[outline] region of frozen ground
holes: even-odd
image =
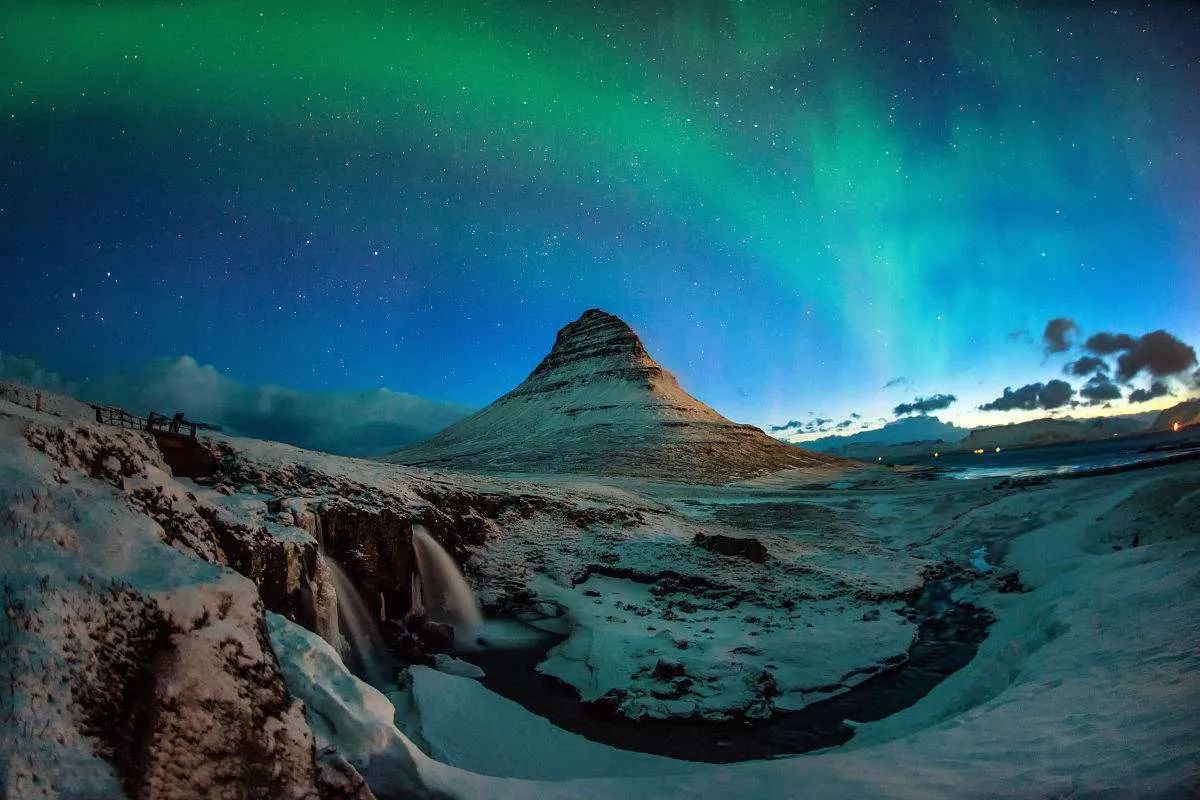
[[[1015,489],[955,481],[929,482],[864,469],[833,480],[788,472],[723,488],[539,476],[461,476],[332,457],[269,443],[219,438],[245,484],[204,486],[170,475],[148,439],[0,400],[0,551],[6,620],[0,704],[0,779],[7,797],[190,797],[214,782],[294,797],[400,796],[613,798],[668,797],[1196,797],[1200,771],[1200,462]],[[997,619],[974,659],[904,711],[859,727],[847,745],[806,755],[725,765],[692,763],[624,751],[569,733],[490,691],[451,658],[400,672],[392,689],[380,693],[348,673],[333,649],[299,623],[314,549],[311,511],[338,500],[366,512],[428,515],[431,507],[478,534],[454,546],[484,606],[522,615],[565,637],[541,666],[589,698],[607,696],[624,716],[763,716],[839,693],[905,652],[916,627],[899,614],[926,568],[948,562],[963,575],[960,598],[990,609]],[[970,570],[981,547],[991,572]]]

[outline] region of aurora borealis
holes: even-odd
[[[972,410],[1012,387],[1062,376],[1063,361],[1043,355],[1041,330],[1052,317],[1075,319],[1085,332],[1166,330],[1194,345],[1200,333],[1200,10],[1188,3],[488,2],[45,2],[5,3],[0,21],[0,346],[64,374],[96,376],[163,356],[189,355],[238,381],[325,391],[381,387],[479,407],[518,383],[546,350],[556,328],[596,305],[626,318],[689,390],[730,417],[764,426],[806,414],[886,416],[899,401],[951,392],[967,422],[1009,418]],[[881,388],[904,375],[903,391]]]

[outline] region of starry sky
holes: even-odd
[[[1200,14],[1194,3],[641,1],[587,2],[376,2],[372,0],[128,2],[29,1],[0,6],[0,348],[70,377],[91,378],[136,370],[153,359],[186,356],[236,384],[332,393],[381,387],[451,404],[480,407],[518,383],[549,348],[556,329],[594,305],[624,317],[691,392],[732,418],[767,427],[808,414],[886,420],[900,402],[953,394],[941,416],[967,424],[1008,421],[1019,412],[978,409],[1011,388],[1062,376],[1065,358],[1042,339],[1048,320],[1069,317],[1079,333],[1167,331],[1190,345],[1200,343]],[[1184,376],[1168,386],[1176,398],[1192,389]]]

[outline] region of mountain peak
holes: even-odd
[[[729,480],[790,467],[839,465],[845,462],[780,443],[753,426],[735,424],[683,390],[674,376],[651,357],[632,328],[616,316],[593,307],[558,331],[553,347],[522,383],[477,413],[453,425],[427,441],[394,453],[390,459],[410,464],[490,471],[627,475],[700,482]]]
[[[653,363],[637,335],[628,324],[616,316],[597,308],[586,310],[577,320],[564,326],[558,331],[554,345],[550,352],[531,373],[530,379],[578,363],[602,359],[624,358],[632,362],[647,360]]]

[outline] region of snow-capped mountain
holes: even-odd
[[[847,462],[783,444],[753,426],[734,423],[685,392],[674,377],[649,355],[635,332],[617,316],[593,308],[559,331],[552,350],[520,385],[485,408],[422,443],[396,451],[387,459],[407,464],[487,471],[606,474],[651,477],[693,482],[724,481],[787,468],[837,466]]]
[[[918,415],[894,420],[878,428],[849,435],[831,435],[803,443],[804,447],[820,452],[847,453],[855,445],[878,445],[887,446],[907,443],[940,441],[950,443],[958,442],[969,434],[969,430],[941,420],[935,416]]]

